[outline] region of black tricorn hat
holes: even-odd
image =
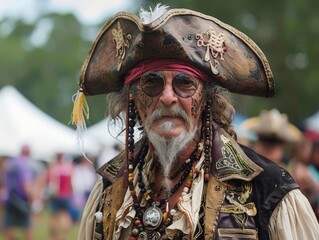
[[[82,67],[80,78],[80,86],[85,95],[96,95],[119,91],[124,86],[124,76],[135,65],[143,61],[153,59],[177,59],[195,66],[203,71],[210,77],[209,81],[213,81],[232,92],[247,95],[270,97],[274,94],[275,86],[271,69],[265,56],[258,46],[249,38],[245,34],[213,17],[194,11],[186,9],[171,9],[149,24],[143,24],[139,17],[130,13],[120,12],[106,22],[102,27],[88,54]]]

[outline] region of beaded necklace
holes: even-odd
[[[197,146],[190,159],[183,163],[176,173],[171,176],[174,180],[180,173],[184,171],[180,179],[170,192],[166,192],[166,198],[158,202],[154,202],[147,192],[143,179],[142,171],[143,171],[144,160],[148,151],[148,144],[145,144],[140,155],[138,166],[138,186],[140,190],[139,196],[137,196],[134,184],[134,133],[135,119],[139,117],[134,105],[134,98],[132,93],[129,93],[129,97],[127,115],[127,139],[126,144],[127,154],[126,159],[127,157],[127,175],[128,185],[133,201],[133,206],[136,212],[135,218],[134,218],[132,231],[129,240],[146,239],[154,240],[157,239],[168,239],[168,237],[164,234],[166,227],[170,225],[173,217],[177,210],[176,205],[173,209],[169,210],[169,198],[177,191],[185,181],[184,187],[182,192],[182,196],[187,194],[192,184],[194,170],[192,166],[194,162],[199,160],[202,150]],[[212,118],[211,109],[211,100],[208,98],[203,116],[202,136],[204,148],[204,157],[205,157],[203,165],[204,173],[204,180],[206,183],[209,179],[211,157],[212,133],[213,129],[211,123]],[[141,200],[144,196],[150,206],[149,208],[145,210],[145,206],[141,206]],[[159,206],[164,204],[165,201],[166,207],[164,215],[159,207]]]
[[[131,233],[130,240],[143,239],[165,239],[165,228],[171,224],[173,216],[176,214],[177,210],[176,205],[173,209],[169,209],[169,200],[171,196],[177,192],[184,183],[184,187],[181,195],[183,196],[188,193],[192,184],[194,170],[192,166],[194,162],[198,161],[202,153],[202,149],[199,144],[188,160],[183,163],[177,171],[170,176],[170,179],[175,179],[179,174],[183,172],[179,180],[171,190],[172,191],[166,191],[166,197],[158,202],[159,201],[153,201],[152,196],[152,182],[150,185],[151,189],[147,190],[143,181],[143,170],[148,149],[148,144],[145,144],[142,149],[137,166],[138,171],[137,184],[140,190],[140,194],[137,196],[134,184],[133,163],[133,158],[131,154],[128,163],[128,183],[130,192],[133,199],[133,206],[136,212]],[[143,197],[147,204],[141,204]],[[164,213],[162,212],[161,207],[165,207]],[[150,206],[146,209],[145,209],[146,205]],[[154,160],[156,162],[156,156]],[[164,187],[163,190],[167,190]]]

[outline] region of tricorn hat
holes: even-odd
[[[296,127],[288,121],[288,115],[281,113],[276,109],[272,109],[270,110],[265,110],[261,111],[260,115],[257,117],[250,118],[241,123],[241,127],[246,130],[253,132],[260,138],[272,139],[281,140],[287,142],[294,142],[298,141],[302,139],[302,132]]]
[[[274,93],[274,84],[273,75],[266,57],[256,44],[243,33],[217,19],[192,10],[184,9],[171,9],[152,22],[143,24],[140,18],[130,13],[120,12],[106,22],[102,27],[88,54],[82,67],[79,86],[85,95],[92,95],[103,94],[118,91],[123,87],[125,74],[133,67],[144,60],[168,59],[176,59],[192,65],[202,70],[210,77],[209,81],[213,81],[232,92],[249,95],[271,97]]]

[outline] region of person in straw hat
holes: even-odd
[[[83,214],[78,239],[267,239],[319,239],[319,227],[309,203],[289,174],[270,161],[236,142],[236,136],[232,124],[234,109],[227,99],[227,92],[269,97],[274,94],[273,76],[266,57],[254,42],[244,34],[215,18],[187,9],[170,9],[166,6],[159,5],[152,11],[141,10],[139,16],[124,12],[118,13],[103,25],[84,62],[80,77],[80,88],[75,98],[73,120],[81,133],[85,128],[85,114],[89,112],[84,96],[106,94],[110,115],[114,120],[122,119],[126,134],[126,145],[124,151],[96,171],[102,176],[92,191]],[[134,137],[137,130],[142,136],[138,142]]]
[[[262,110],[259,116],[250,118],[244,121],[241,126],[244,130],[253,132],[258,137],[253,147],[256,152],[268,158],[283,167],[286,167],[287,161],[285,158],[285,152],[288,143],[295,143],[299,141],[303,138],[302,132],[296,127],[288,121],[288,117],[286,114],[278,112],[278,109],[273,109],[269,110]]]
[[[244,130],[253,132],[258,137],[253,147],[256,152],[266,157],[287,170],[298,184],[300,191],[308,198],[318,220],[318,215],[316,212],[318,207],[319,185],[316,183],[304,161],[307,161],[310,156],[312,145],[305,138],[300,130],[288,121],[288,115],[281,113],[276,109],[272,109],[270,110],[262,110],[258,117],[253,117],[246,120],[240,125]],[[290,149],[288,145],[292,145]]]

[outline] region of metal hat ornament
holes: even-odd
[[[275,86],[271,69],[265,56],[258,46],[245,34],[213,17],[194,11],[186,9],[170,9],[153,21],[145,23],[136,15],[125,12],[120,12],[106,22],[100,30],[82,66],[79,85],[80,89],[75,97],[73,116],[72,122],[79,127],[85,127],[84,118],[89,116],[89,111],[83,95],[90,95],[105,94],[118,91],[124,86],[124,76],[130,69],[143,61],[161,59],[175,59],[194,66],[201,70],[209,77],[208,81],[213,82],[227,89],[231,92],[248,95],[270,97],[274,94]]]

